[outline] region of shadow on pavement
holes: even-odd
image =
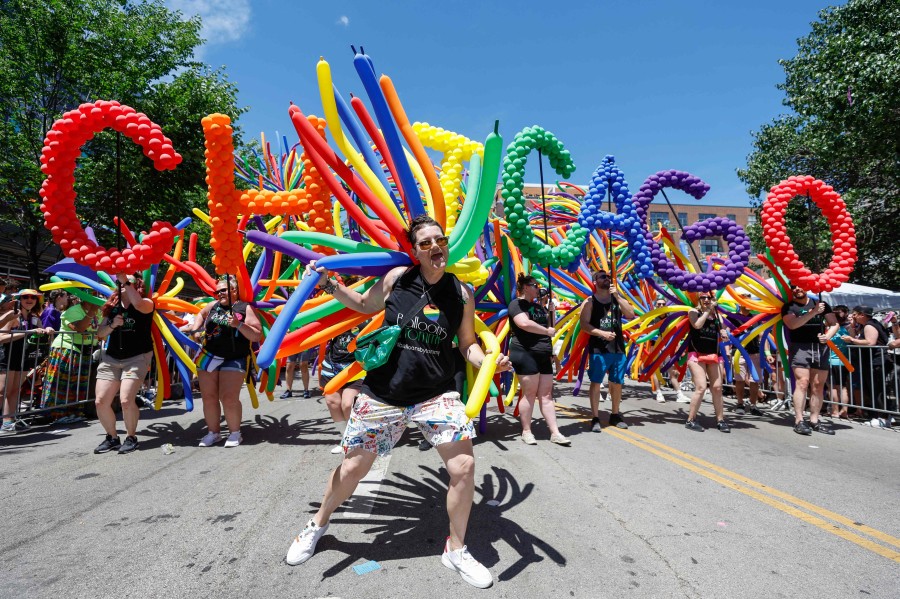
[[[375,536],[365,542],[353,543],[342,541],[332,534],[323,536],[317,547],[317,555],[334,550],[346,556],[323,573],[323,578],[333,577],[363,558],[381,562],[433,556],[437,560],[443,550],[448,523],[445,507],[449,476],[444,468],[438,470],[419,465],[425,476],[418,480],[400,472],[385,480],[374,497],[353,497],[338,510],[331,519],[332,524],[364,526],[363,533]],[[505,468],[492,467],[493,474],[484,474],[481,486],[476,487],[476,497],[469,522],[467,544],[474,557],[490,568],[499,564],[499,556],[494,546],[497,542],[505,542],[519,554],[520,558],[496,576],[499,581],[510,580],[526,569],[528,565],[548,558],[560,566],[566,566],[567,560],[557,549],[527,531],[518,523],[506,517],[506,513],[527,500],[535,487],[531,482],[522,487]],[[367,520],[341,516],[350,512],[370,512],[371,516]],[[310,503],[314,514],[320,504]]]

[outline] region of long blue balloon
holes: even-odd
[[[425,210],[416,182],[406,158],[396,125],[383,94],[378,84],[371,60],[367,55],[360,53],[354,57],[354,65],[372,105],[383,136],[393,159],[404,195],[406,206],[411,218],[424,214]]]
[[[271,327],[269,332],[257,355],[257,364],[262,369],[268,368],[274,361],[278,350],[294,319],[305,302],[313,292],[319,280],[320,276],[318,272],[310,272],[304,274],[296,290],[290,297]]]
[[[106,297],[110,296],[112,292],[111,290],[99,283],[79,274],[70,272],[61,272],[56,272],[56,276],[73,281],[83,283],[95,291]]]
[[[335,100],[339,115],[341,119],[347,127],[355,142],[355,144],[362,154],[367,164],[376,175],[390,196],[395,205],[400,206],[399,200],[395,195],[392,187],[388,181],[383,168],[374,153],[359,123],[352,113],[339,92],[335,86],[333,86]]]

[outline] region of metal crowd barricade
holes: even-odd
[[[854,345],[848,347],[847,356],[855,370],[852,374],[845,368],[831,368],[827,388],[840,390],[846,388],[848,392],[849,406],[850,411],[861,410],[866,418],[877,418],[883,420],[882,425],[890,426],[890,418],[900,423],[900,411],[898,411],[898,397],[900,397],[900,368],[900,357],[895,350],[885,346],[864,346]],[[835,403],[830,395],[825,398],[829,406]],[[844,404],[839,395],[839,404]]]
[[[59,331],[49,335],[27,330],[0,331],[0,351],[3,355],[0,365],[0,399],[4,418],[23,421],[47,412],[66,413],[83,404],[93,403],[93,393],[95,368],[92,354],[98,343],[93,334],[70,331]]]

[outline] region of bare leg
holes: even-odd
[[[226,423],[231,433],[239,432],[242,418],[242,405],[239,398],[245,377],[246,373],[241,371],[221,371],[219,375],[219,396],[222,406]]]
[[[597,383],[591,382],[589,388],[589,396],[592,415],[595,419],[599,417],[599,408],[600,388],[601,384]]]
[[[810,420],[811,424],[815,424],[819,422],[819,417],[824,401],[824,385],[827,377],[828,371],[815,369],[810,370],[811,379],[809,409],[810,413]]]
[[[285,373],[286,384],[288,391],[292,391],[295,374],[296,363],[292,362],[288,362],[286,368],[286,375]]]
[[[22,371],[9,371],[7,375],[3,375],[3,379],[0,383],[5,400],[2,405],[4,420],[8,422],[16,420],[18,409],[18,405],[21,383]]]
[[[198,377],[203,405],[203,411],[208,431],[212,433],[219,433],[221,429],[221,411],[218,388],[219,386],[219,371],[209,372],[198,369]]]
[[[539,375],[538,391],[538,395],[540,402],[540,410],[552,435],[559,434],[555,412],[555,404],[552,396],[553,382],[553,375]]]
[[[620,406],[622,395],[622,384],[610,381],[608,385],[609,391],[609,396],[611,400],[611,409],[610,414],[618,414],[620,411]]]
[[[713,406],[717,421],[724,420],[723,391],[723,379],[722,366],[716,362],[716,364],[706,364],[706,372],[712,397]]]
[[[688,367],[691,373],[695,389],[690,403],[688,420],[692,421],[696,419],[697,414],[708,385],[706,371],[702,365],[695,361],[688,361]]]
[[[301,379],[304,391],[305,392],[309,391],[310,371],[310,364],[306,361],[302,361],[300,364]]]
[[[530,375],[520,375],[519,380],[522,393],[522,398],[518,405],[519,413],[519,417],[523,433],[530,432],[533,415],[534,406],[538,391],[540,375],[536,374]]]
[[[339,467],[334,470],[328,482],[321,506],[313,517],[313,521],[319,526],[327,524],[334,511],[345,501],[350,497],[360,481],[370,470],[376,458],[376,454],[360,449],[355,449],[347,454]]]
[[[350,388],[344,388],[341,392],[341,412],[343,421],[348,421],[353,407],[356,396],[359,394],[359,390]]]
[[[471,440],[466,440],[441,444],[435,447],[444,461],[450,476],[450,481],[447,497],[447,508],[450,524],[450,538],[449,547],[451,551],[460,549],[464,544],[468,521],[474,496],[474,485],[475,461]]]
[[[135,401],[136,394],[140,390],[143,381],[135,379],[125,379],[121,381],[120,390],[120,402],[122,407],[123,419],[127,436],[135,436],[140,416],[140,410]]]
[[[805,368],[794,368],[795,387],[792,395],[795,414],[795,424],[799,424],[802,420],[806,402],[807,391],[809,387],[810,377],[810,370]],[[819,405],[821,408],[821,399]]]
[[[120,381],[96,380],[96,392],[95,405],[98,418],[102,426],[107,434],[113,437],[117,437],[116,421],[116,417],[112,408],[112,404],[120,385]]]

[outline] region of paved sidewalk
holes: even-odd
[[[896,432],[836,423],[836,437],[794,435],[788,415],[730,417],[733,433],[686,431],[683,426],[686,404],[658,404],[644,385],[628,384],[623,411],[632,428],[588,432],[588,398],[571,396],[572,385],[557,385],[561,430],[573,440],[570,449],[553,445],[541,419],[534,427],[539,445],[527,446],[518,439],[519,425],[508,415],[490,414],[488,431],[476,442],[477,487],[467,543],[473,555],[492,571],[496,584],[489,590],[474,590],[439,562],[447,527],[444,500],[448,478],[436,451],[418,451],[419,434],[409,434],[334,518],[313,559],[295,568],[283,563],[287,547],[320,502],[326,478],[341,458],[328,452],[340,439],[321,398],[266,401],[254,411],[245,400],[244,445],[233,449],[196,447],[204,430],[199,399],[193,414],[172,403],[160,412],[142,411],[139,451],[127,456],[92,454],[103,433],[97,422],[37,429],[0,440],[0,515],[4,524],[0,544],[0,597],[386,597],[870,597],[897,597],[900,586],[900,438]],[[352,566],[375,560],[382,569],[358,575]],[[711,405],[704,403],[704,425],[714,425]]]

